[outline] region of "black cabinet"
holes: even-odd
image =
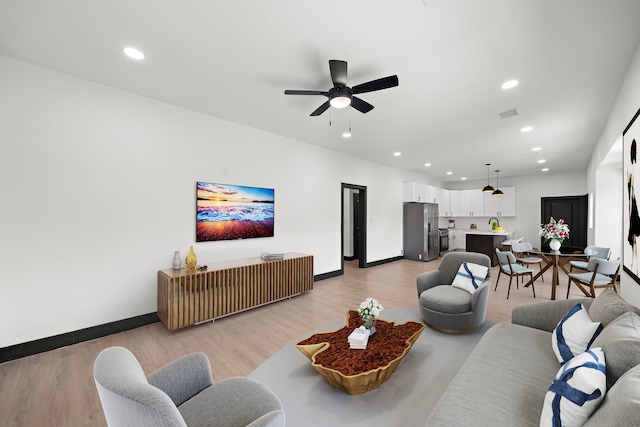
[[[484,234],[467,234],[466,235],[466,252],[475,252],[487,255],[491,260],[491,265],[494,266],[498,264],[495,252],[495,248],[500,248],[502,243],[506,239],[506,235]]]

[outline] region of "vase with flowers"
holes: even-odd
[[[376,332],[375,325],[375,321],[378,316],[383,309],[383,306],[375,299],[370,297],[363,301],[358,309],[358,313],[363,320],[363,324],[365,328],[369,330],[371,336]]]
[[[563,241],[569,238],[570,229],[563,219],[556,220],[551,216],[549,223],[540,225],[539,235],[543,238],[545,243],[549,243],[550,248],[555,251],[559,250]]]

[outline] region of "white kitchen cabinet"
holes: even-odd
[[[504,192],[503,196],[494,196],[490,193],[484,193],[485,207],[485,216],[490,217],[504,217],[515,216],[515,187],[504,187],[499,189]]]
[[[439,204],[439,217],[452,217],[451,202],[451,194],[450,190],[441,189],[441,198]]]
[[[466,231],[464,230],[457,230],[455,231],[456,243],[456,249],[458,250],[465,251],[466,249]]]
[[[442,193],[442,189],[435,187],[430,186],[426,186],[427,188],[427,203],[434,203],[439,204],[441,203]]]
[[[460,216],[484,216],[485,214],[484,204],[485,204],[484,193],[479,189],[472,189],[468,190],[459,190],[460,200]]]
[[[429,202],[428,197],[428,189],[426,185],[412,182],[404,182],[403,185],[403,202],[416,202],[425,203]]]
[[[450,206],[451,217],[457,217],[461,216],[460,209],[460,191],[458,190],[450,190],[449,192]]]
[[[455,190],[448,190],[413,182],[404,182],[403,187],[403,202],[435,203],[439,205],[439,217],[515,217],[515,187],[502,187],[503,196],[493,196],[489,193],[484,193],[479,189]]]

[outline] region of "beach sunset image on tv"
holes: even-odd
[[[242,239],[262,237],[272,237],[274,233],[274,189],[201,182],[197,182],[197,193],[196,242],[207,241]]]

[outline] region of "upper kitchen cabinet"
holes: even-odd
[[[485,216],[485,194],[479,189],[471,189],[469,190],[460,190],[458,191],[460,199],[459,204],[459,216],[465,217],[468,216]]]
[[[450,216],[455,217],[457,217],[461,216],[460,209],[460,191],[458,190],[449,190],[449,198],[451,214]]]
[[[403,202],[413,202],[426,203],[430,202],[428,199],[428,186],[412,182],[404,182],[403,185]]]
[[[441,189],[441,198],[439,204],[439,217],[449,217],[453,216],[451,206],[451,190]]]
[[[503,192],[503,196],[494,196],[490,193],[484,193],[484,204],[485,216],[492,217],[492,216],[499,217],[513,217],[516,215],[515,200],[515,187],[503,187],[499,189]]]
[[[441,204],[442,202],[442,192],[443,190],[439,188],[430,186],[427,186],[427,198],[428,198],[427,202],[430,203]],[[439,209],[442,209],[441,205]]]
[[[516,213],[515,200],[515,187],[502,187],[503,196],[493,196],[489,193],[484,193],[479,189],[457,190],[449,190],[412,182],[404,182],[403,187],[403,202],[434,203],[438,204],[439,217],[515,217]]]

